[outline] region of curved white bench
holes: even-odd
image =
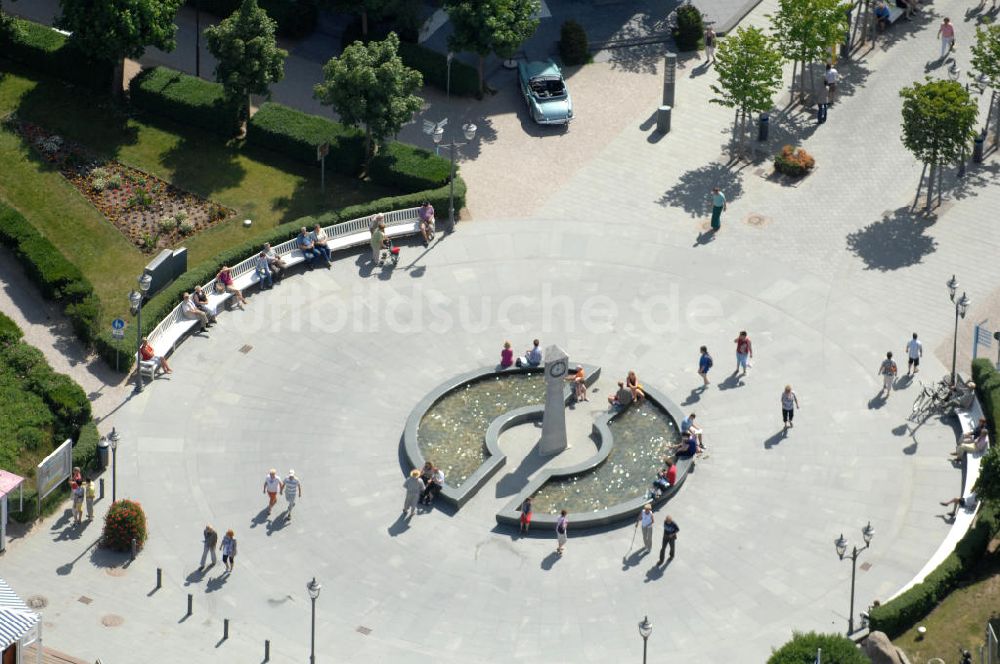
[[[172,311],[147,335],[150,343],[159,355],[166,356],[173,352],[180,341],[193,329],[200,324],[198,320],[183,316],[179,302]],[[322,228],[328,236],[328,247],[333,252],[369,245],[370,241],[369,225],[372,215]],[[384,213],[387,238],[395,238],[420,233],[418,213],[419,209],[415,207]],[[233,286],[242,291],[260,282],[255,267],[258,253],[254,253],[246,259],[231,267]],[[306,260],[294,238],[272,247],[289,268]],[[216,312],[221,312],[232,294],[227,292],[218,293],[214,290],[216,278],[201,286],[208,295],[208,306]],[[144,374],[152,377],[156,367],[153,361],[140,361],[137,368]]]
[[[895,593],[890,599],[897,597],[917,584],[922,582],[954,551],[956,546],[971,526],[978,511],[981,501],[977,501],[973,509],[957,509],[955,517],[947,535],[933,555],[915,576],[904,586]],[[965,453],[964,458],[963,478],[961,496],[964,497],[970,493],[979,477],[982,454]],[[955,413],[959,421],[962,435],[973,431],[983,413],[979,400],[975,398],[969,410],[956,409]]]

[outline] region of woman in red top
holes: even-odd
[[[143,361],[157,360],[159,366],[165,373],[173,373],[167,362],[166,358],[163,356],[156,356],[155,352],[147,338],[143,338],[140,348],[140,354]]]
[[[246,303],[246,301],[240,290],[235,288],[233,285],[233,280],[228,266],[223,266],[218,275],[217,276],[217,280],[223,284],[225,291],[226,291],[232,294],[237,298],[238,302],[241,307]]]

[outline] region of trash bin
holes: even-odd
[[[763,142],[768,140],[769,130],[769,114],[765,113],[761,113],[759,120],[759,130],[758,141]]]
[[[980,133],[974,140],[974,146],[972,159],[974,163],[982,163],[984,154],[984,145],[985,135]]]
[[[656,122],[657,132],[664,134],[668,133],[670,131],[671,121],[671,115],[672,109],[670,105],[661,105],[657,111]]]
[[[101,470],[105,470],[107,468],[109,461],[109,443],[105,437],[101,437],[98,443],[97,449],[99,466]]]

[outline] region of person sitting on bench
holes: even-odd
[[[941,502],[940,505],[947,507],[948,506],[952,506],[952,511],[948,516],[953,519],[956,515],[958,509],[960,508],[968,510],[974,509],[977,501],[977,496],[975,492],[971,492],[963,497],[954,498],[948,501]]]
[[[627,387],[625,385],[624,381],[618,381],[618,389],[615,394],[608,397],[609,405],[617,409],[626,409],[633,401],[633,392]]]
[[[143,337],[141,343],[139,351],[142,361],[151,361],[155,363],[154,376],[156,370],[161,370],[166,373],[173,373],[164,356],[157,355],[146,337]]]
[[[435,221],[435,213],[434,208],[429,201],[424,201],[418,211],[418,217],[420,221],[419,227],[423,238],[424,245],[427,246],[434,239]]]
[[[981,417],[977,426],[972,432],[961,438],[957,444],[956,449],[950,456],[960,458],[965,453],[979,454],[985,452],[989,445],[989,436],[988,429],[985,417]]]
[[[877,24],[877,29],[881,31],[885,30],[888,26],[890,22],[891,12],[885,1],[886,0],[878,0],[874,9],[874,14]]]
[[[302,226],[300,232],[296,239],[296,244],[302,253],[306,261],[310,265],[310,269],[314,269],[316,260],[319,256],[319,253],[316,249],[313,241],[308,233],[307,228]]]

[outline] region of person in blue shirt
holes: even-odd
[[[537,367],[541,365],[543,357],[540,348],[540,343],[539,339],[534,339],[532,348],[525,352],[525,355],[517,360],[517,366]]]
[[[682,434],[686,434],[690,433],[696,435],[699,446],[703,446],[702,435],[703,430],[699,427],[695,425],[696,414],[693,412],[684,418],[680,424],[680,430]]]
[[[707,377],[708,372],[712,367],[714,363],[708,351],[706,346],[700,346],[700,353],[698,373],[703,379],[705,386],[709,385],[710,382]]]
[[[683,436],[677,449],[676,454],[677,458],[692,458],[698,453],[699,449],[697,437],[692,432]]]
[[[319,257],[319,253],[315,249],[315,245],[308,233],[306,227],[302,227],[299,234],[296,239],[297,247],[302,251],[303,255],[311,268],[315,266],[315,260]]]
[[[874,14],[876,18],[878,28],[880,31],[885,29],[889,24],[889,19],[891,15],[889,8],[883,0],[879,0],[875,7]]]

